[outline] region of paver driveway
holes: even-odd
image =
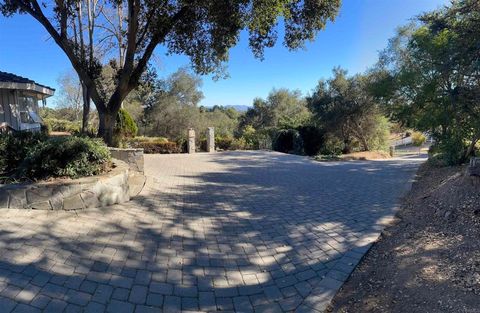
[[[232,152],[214,154],[146,156],[146,171],[151,178],[141,195],[127,204],[78,212],[61,212],[0,210],[0,312],[62,312],[127,312],[198,311],[275,312],[279,311],[314,312],[322,310],[394,213],[398,198],[408,187],[420,160],[411,159],[368,162],[318,163],[301,157],[270,152]]]

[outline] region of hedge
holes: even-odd
[[[44,118],[43,121],[48,131],[64,132],[75,133],[79,132],[81,128],[81,122],[73,122],[68,120],[52,118]]]
[[[142,148],[144,149],[144,153],[149,154],[163,154],[182,153],[182,147],[175,142],[155,142],[143,141],[139,141],[137,142],[132,142],[131,141],[130,146],[134,148]]]

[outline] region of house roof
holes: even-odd
[[[31,90],[41,94],[48,97],[54,95],[55,89],[35,82],[35,81],[11,73],[0,71],[0,88],[11,89]]]

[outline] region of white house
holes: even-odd
[[[37,83],[32,80],[9,73],[0,71],[0,130],[11,129],[16,131],[29,130],[33,131],[40,130],[42,121],[39,115],[39,102],[46,105],[46,99],[54,94],[55,89]]]

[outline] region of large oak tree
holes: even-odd
[[[117,66],[117,78],[113,93],[105,93],[100,78],[101,60],[84,62],[81,51],[73,38],[74,28],[79,0],[52,0],[48,1],[28,0],[0,0],[0,11],[7,16],[17,13],[31,15],[42,25],[69,59],[97,108],[100,120],[99,133],[107,143],[112,143],[112,133],[116,116],[123,100],[138,84],[156,47],[162,44],[168,53],[183,54],[190,58],[193,68],[200,74],[207,74],[219,70],[228,58],[228,50],[238,42],[242,29],[249,33],[249,43],[254,55],[262,59],[264,47],[273,47],[278,37],[277,29],[279,24],[284,25],[284,45],[290,49],[301,48],[306,40],[313,40],[317,32],[325,27],[328,20],[333,20],[338,12],[341,0],[173,0],[105,0],[100,4],[105,9],[116,10],[120,6],[126,9],[124,16],[126,25],[121,44],[124,49],[123,63]],[[96,27],[109,23],[100,19],[96,23]]]

